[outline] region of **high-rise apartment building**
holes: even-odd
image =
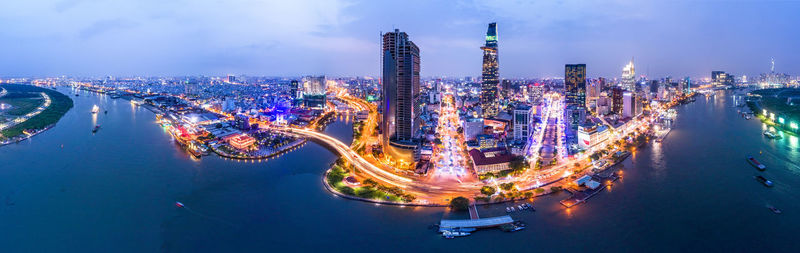
[[[308,76],[303,79],[303,101],[306,107],[311,108],[315,108],[320,109],[325,107],[326,101],[327,82],[325,76]]]
[[[531,125],[533,117],[533,112],[532,107],[528,105],[519,105],[514,108],[513,113],[513,136],[514,140],[527,141],[531,133]]]
[[[405,150],[414,150],[416,146],[413,141],[420,126],[420,116],[421,112],[419,100],[420,92],[420,50],[408,37],[406,33],[395,28],[394,32],[389,32],[382,35],[382,93],[381,110],[383,114],[381,125],[381,129],[383,137],[383,146],[386,153],[395,157],[404,157],[408,160],[408,152],[401,152],[389,146]]]
[[[585,109],[586,101],[586,64],[567,64],[565,67],[565,73],[564,86],[566,98],[565,103],[566,107],[573,107],[576,109]]]
[[[623,111],[623,92],[622,88],[618,87],[614,87],[612,90],[611,94],[612,100],[612,112],[617,115],[622,115]]]

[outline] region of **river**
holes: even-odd
[[[586,203],[567,210],[557,203],[568,195],[562,194],[535,199],[536,212],[514,212],[511,216],[526,222],[529,228],[513,234],[494,230],[479,231],[468,237],[447,240],[426,227],[444,217],[467,217],[467,213],[449,213],[442,208],[383,206],[338,198],[323,189],[321,174],[337,157],[321,145],[311,142],[291,152],[263,162],[243,162],[208,156],[196,161],[183,152],[155,122],[154,114],[125,100],[81,91],[78,98],[65,88],[58,89],[73,98],[76,106],[52,129],[21,143],[0,147],[0,242],[3,252],[227,252],[257,251],[292,252],[303,251],[364,252],[460,251],[469,252],[637,251],[658,252],[693,251],[794,251],[791,243],[800,228],[800,153],[797,138],[787,136],[780,140],[767,140],[761,133],[764,126],[756,120],[744,120],[737,115],[730,93],[720,92],[710,98],[698,97],[697,102],[677,107],[678,115],[673,130],[663,143],[639,148],[624,164],[624,178]],[[345,142],[352,141],[350,123],[337,121],[325,131]],[[769,168],[764,172],[758,172],[744,161],[747,154],[752,154]],[[478,208],[482,217],[505,214],[503,205]],[[765,188],[751,177],[759,173],[775,182],[775,188]],[[108,113],[93,116],[89,111],[95,103]],[[768,203],[782,209],[784,214],[777,215],[764,208]],[[103,125],[99,132],[91,134],[93,124]],[[188,208],[175,208],[174,201],[182,201]]]

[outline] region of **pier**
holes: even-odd
[[[568,192],[572,194],[569,198],[560,201],[561,204],[568,208],[579,204],[585,202],[590,198],[596,195],[601,192],[604,188],[608,186],[613,182],[619,179],[619,176],[613,173],[612,174],[605,176],[599,174],[591,176],[587,176],[580,179],[576,180],[576,184],[581,188],[570,190],[564,189]],[[600,184],[595,186],[587,183],[583,187],[584,183],[580,182],[583,178],[587,178],[586,181],[599,183]]]
[[[448,230],[459,229],[472,229],[496,227],[508,224],[513,224],[514,220],[508,215],[493,217],[487,218],[483,218],[464,220],[446,220],[444,219],[440,221],[439,228],[440,232]]]

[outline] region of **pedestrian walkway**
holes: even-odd
[[[478,214],[478,212],[475,204],[471,204],[469,208],[470,219],[475,220],[480,218]]]

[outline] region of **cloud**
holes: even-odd
[[[110,19],[108,20],[100,20],[93,23],[89,26],[83,29],[79,33],[80,37],[84,39],[88,39],[102,34],[111,32],[115,30],[119,30],[134,27],[138,24],[131,21],[123,19]]]

